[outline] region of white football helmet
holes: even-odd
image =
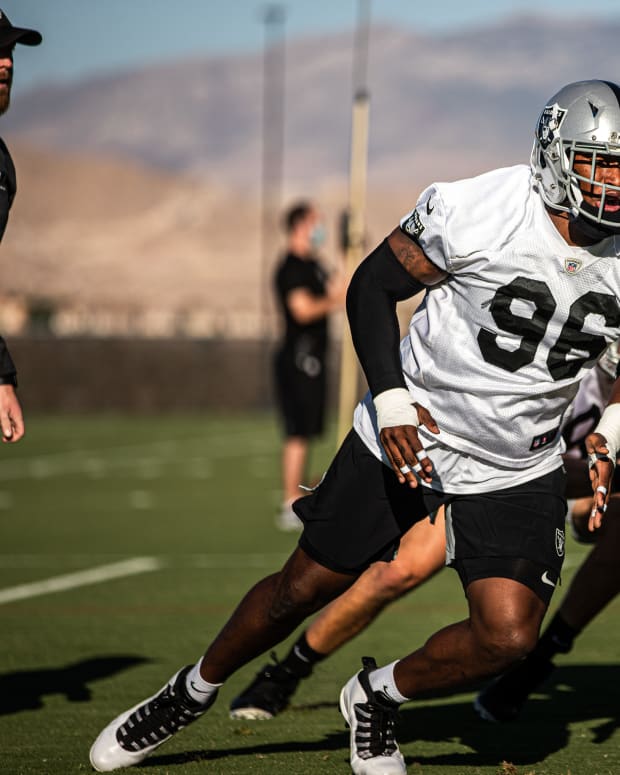
[[[584,201],[579,184],[591,185],[594,181],[597,159],[602,155],[620,157],[620,87],[614,83],[600,80],[588,80],[568,84],[551,98],[538,119],[531,159],[531,166],[543,200],[554,209],[572,212],[574,216],[582,216],[589,221],[615,231],[620,230],[620,215],[614,220],[616,213],[604,216],[605,200],[608,195],[620,201],[620,187],[605,183],[596,185],[602,191],[599,206],[595,208]],[[585,177],[576,173],[573,166],[576,153],[591,156],[591,177]]]

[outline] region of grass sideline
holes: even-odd
[[[276,531],[279,441],[275,419],[268,415],[234,416],[155,416],[29,417],[27,440],[14,447],[2,445],[0,467],[0,590],[135,558],[156,558],[157,569],[0,605],[0,774],[5,775],[68,775],[91,772],[87,751],[98,731],[117,713],[156,690],[180,665],[196,660],[244,592],[258,578],[278,568],[296,541],[294,536]],[[411,775],[616,775],[620,770],[618,682],[619,603],[615,601],[582,635],[573,654],[558,660],[560,667],[517,725],[483,725],[471,710],[471,693],[405,705],[397,734]],[[466,606],[455,572],[447,570],[425,587],[394,604],[373,627],[317,668],[314,678],[303,684],[290,710],[271,722],[232,722],[227,715],[228,702],[248,682],[265,658],[248,665],[229,681],[207,717],[180,734],[134,771],[157,775],[263,775],[348,773],[348,735],[335,705],[340,687],[359,666],[360,655],[371,654],[381,663],[410,651],[438,628],[465,616]],[[333,454],[333,431],[313,450],[312,471],[319,476]],[[585,550],[569,540],[564,589]]]

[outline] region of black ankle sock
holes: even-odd
[[[558,653],[568,653],[572,648],[574,640],[580,632],[566,623],[558,612],[553,618],[541,637],[532,655],[549,661]]]
[[[281,665],[298,678],[304,678],[310,675],[315,664],[328,656],[320,654],[310,647],[306,639],[305,631],[298,639],[282,662]]]

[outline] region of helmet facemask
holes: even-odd
[[[543,111],[538,122],[531,159],[531,164],[543,201],[553,209],[569,212],[583,224],[594,228],[600,239],[612,233],[620,233],[620,185],[597,181],[596,177],[602,166],[616,163],[620,165],[620,108],[614,86],[602,80],[572,84],[560,91]],[[612,204],[618,206],[617,210],[610,209]]]

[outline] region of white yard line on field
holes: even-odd
[[[58,576],[36,582],[0,589],[0,605],[55,592],[65,591],[92,584],[100,583],[120,578],[158,570],[162,568],[183,569],[273,569],[280,567],[286,560],[286,553],[223,553],[221,554],[201,554],[173,555],[165,557],[137,557],[84,570]],[[56,562],[80,562],[87,559],[87,555],[60,555],[51,557],[47,555],[0,555],[0,568],[37,567],[50,567]],[[571,569],[581,564],[583,555],[569,555],[563,565],[564,570]]]
[[[277,450],[277,442],[270,438],[259,438],[246,431],[218,436],[197,435],[180,438],[89,449],[60,451],[29,457],[17,457],[3,461],[0,471],[0,481],[8,481],[21,478],[46,478],[54,475],[78,473],[96,473],[101,469],[124,468],[164,463],[171,458],[177,462],[185,456],[191,460],[197,459],[195,445],[199,444],[201,460],[236,458],[249,455],[269,454]]]
[[[26,599],[45,594],[62,591],[156,570],[162,567],[164,563],[160,559],[153,557],[138,557],[127,560],[55,577],[35,582],[7,588],[0,590],[0,605]]]
[[[240,553],[183,553],[144,558],[158,564],[153,570],[164,567],[174,569],[203,568],[242,569],[247,567],[258,568],[269,568],[283,563],[289,555],[283,552],[265,553]],[[124,562],[130,562],[126,556],[110,554],[32,554],[0,554],[0,570],[11,570],[28,568],[35,569],[46,569],[91,566],[108,561],[103,567],[122,566]],[[109,560],[116,560],[112,565]]]

